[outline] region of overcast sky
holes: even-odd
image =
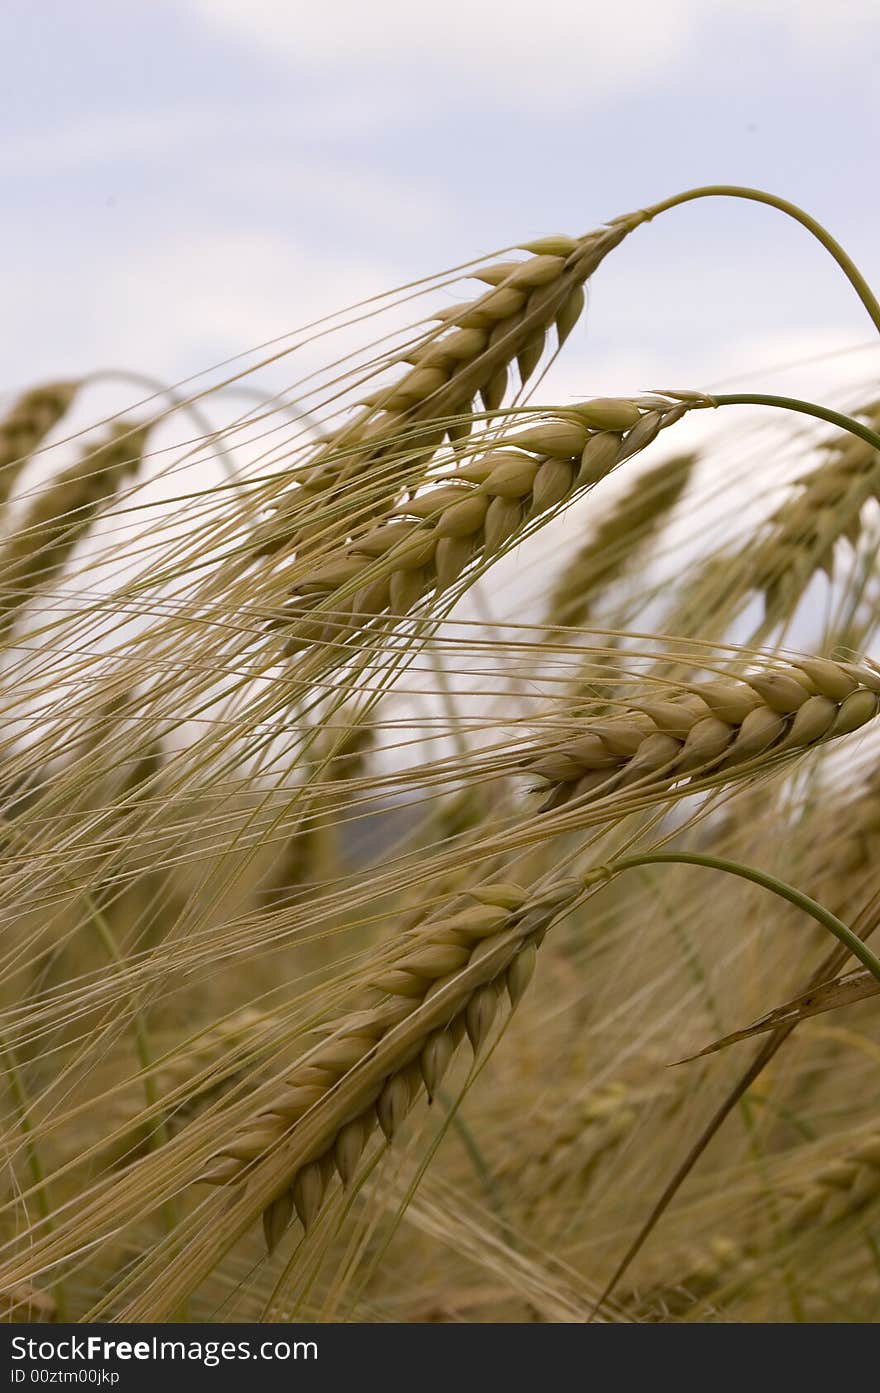
[[[727,181],[765,186],[803,204],[828,224],[875,282],[879,282],[880,16],[876,0],[528,0],[148,0],[4,0],[0,16],[4,50],[0,166],[3,242],[0,386],[12,388],[55,374],[120,364],[176,379],[356,299],[532,234],[583,231],[605,219],[696,183]],[[803,231],[761,207],[717,202],[677,211],[631,237],[595,278],[587,324],[576,333],[560,385],[567,391],[599,392],[730,379],[788,358],[869,342],[872,327],[840,274]],[[879,360],[863,353],[862,374]]]

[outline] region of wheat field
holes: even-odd
[[[175,386],[97,372],[9,391],[0,425],[3,917],[0,1034],[3,1098],[0,1307],[6,1321],[691,1322],[873,1322],[880,1310],[880,1133],[877,1116],[880,883],[880,664],[880,407],[870,380],[833,387],[823,401],[685,386],[554,401],[544,382],[588,311],[588,284],[630,236],[646,237],[665,210],[708,196],[762,201],[818,239],[879,329],[880,305],[844,250],[808,215],[772,195],[722,187],[692,191],[577,236],[550,235],[380,294]],[[95,420],[97,388],[115,392],[118,408]],[[263,386],[268,364],[287,375],[283,394]]]

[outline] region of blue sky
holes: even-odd
[[[720,181],[761,185],[802,203],[832,228],[875,282],[879,282],[880,17],[874,0],[606,0],[559,0],[544,6],[517,0],[452,0],[441,6],[397,0],[150,0],[5,0],[0,21],[5,51],[0,169],[3,232],[0,391],[53,375],[119,364],[176,379],[364,296],[532,234],[575,231],[693,184]],[[759,207],[716,202],[676,211],[628,240],[593,283],[589,321],[575,336],[558,380],[557,396],[730,379],[788,359],[870,341],[872,327],[839,274],[801,230]],[[861,374],[878,359],[861,355]]]

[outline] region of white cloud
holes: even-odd
[[[391,72],[408,99],[421,82],[440,78],[448,82],[450,103],[484,104],[487,96],[497,105],[518,110],[574,110],[598,105],[614,94],[646,93],[670,85],[688,62],[702,33],[709,33],[717,22],[751,25],[760,54],[765,41],[787,44],[814,59],[853,49],[861,33],[867,38],[876,32],[876,0],[746,0],[558,0],[539,6],[532,0],[449,0],[431,7],[408,0],[337,0],[309,6],[284,0],[185,0],[205,23],[314,73],[320,70],[354,80],[359,91],[392,93],[381,84]]]
[[[430,7],[407,0],[332,0],[330,4],[291,5],[285,0],[189,0],[204,21],[312,69],[345,70],[359,75],[359,86],[369,90],[388,69],[398,73],[408,94],[423,81],[439,77],[471,85],[478,103],[484,92],[514,108],[575,108],[601,100],[621,88],[650,87],[653,79],[661,80],[665,64],[679,61],[690,41],[699,10],[692,0],[626,0],[592,5],[588,0],[558,0],[541,7],[528,0],[452,0]]]
[[[51,374],[119,366],[156,372],[167,381],[207,368],[228,355],[240,353],[395,284],[390,268],[342,252],[338,259],[271,232],[239,230],[183,234],[178,230],[157,243],[123,244],[111,251],[104,246],[87,258],[79,247],[66,275],[57,267],[50,296],[46,294],[44,269],[38,256],[31,266],[2,268],[0,283],[9,322],[17,328],[4,349],[0,344],[0,382],[14,386]],[[299,358],[285,372],[290,379],[300,374]]]
[[[142,113],[114,111],[88,115],[76,113],[62,124],[20,133],[0,149],[0,176],[30,176],[36,178],[117,165],[124,161],[155,162],[185,158],[212,161],[221,142],[232,152],[244,150],[252,161],[254,149],[270,148],[284,115],[275,102],[247,106],[245,114],[234,105],[184,105]],[[318,137],[345,136],[375,125],[378,130],[394,118],[390,94],[378,92],[368,103],[353,94],[329,93],[326,102],[310,100],[298,109],[294,135],[299,146]]]
[[[836,0],[836,4],[829,4],[824,0],[768,0],[759,10],[771,16],[778,12],[792,38],[803,48],[819,53],[826,53],[830,50],[845,50],[856,48],[861,35],[876,42],[878,33],[876,0]]]
[[[112,165],[124,159],[138,160],[147,157],[163,157],[180,146],[182,131],[188,141],[216,139],[217,114],[170,111],[138,116],[115,113],[84,117],[52,127],[50,136],[43,130],[18,135],[0,150],[0,173],[7,177],[30,175],[38,179],[54,173],[80,173],[92,166]]]

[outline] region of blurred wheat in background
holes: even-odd
[[[880,469],[876,385],[859,383],[816,404],[769,397],[748,415],[700,385],[554,402],[542,384],[585,311],[587,281],[670,202],[577,236],[545,236],[354,306],[172,390],[114,373],[39,384],[10,397],[0,426],[3,913],[0,1046],[4,1092],[0,1296],[4,1320],[873,1321],[880,1307],[879,963],[870,946],[880,911],[878,584]],[[843,251],[795,209],[835,257],[879,328],[880,308]],[[116,409],[82,428],[98,390],[119,395]],[[695,448],[685,422],[710,420]],[[263,385],[269,359],[285,390]]]

